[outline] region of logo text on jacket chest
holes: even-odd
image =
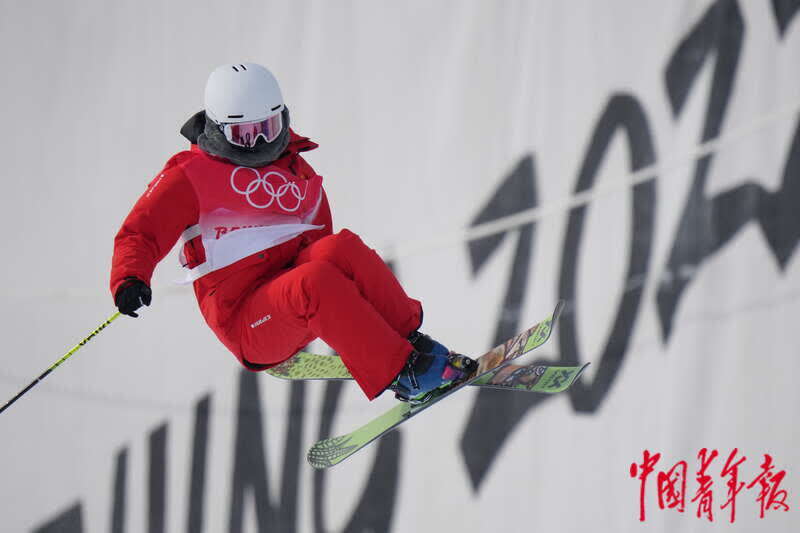
[[[215,239],[218,240],[223,236],[228,233],[233,232],[240,229],[255,228],[260,227],[269,227],[269,224],[253,224],[251,225],[227,226],[216,226],[213,228],[215,232]]]

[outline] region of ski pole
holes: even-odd
[[[46,370],[37,378],[4,405],[0,409],[0,414],[4,411],[17,400],[31,389],[56,368],[60,365],[87,343],[121,315],[122,314],[118,311],[75,346]]]

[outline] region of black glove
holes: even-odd
[[[129,277],[120,286],[117,290],[115,296],[115,304],[121,313],[133,317],[139,317],[135,311],[143,305],[150,306],[152,295],[152,291],[146,284],[137,278]]]

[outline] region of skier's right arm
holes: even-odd
[[[172,248],[186,228],[197,223],[199,215],[198,203],[193,187],[179,166],[169,165],[153,180],[127,216],[115,238],[111,272],[110,287],[115,303],[121,313],[136,317],[135,309],[150,303],[150,280],[155,267]]]

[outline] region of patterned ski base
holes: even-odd
[[[473,382],[508,366],[511,361],[540,346],[548,340],[563,306],[563,302],[559,302],[551,316],[531,328],[489,351],[477,359],[478,367],[467,380],[451,388],[437,392],[431,399],[421,404],[400,403],[385,413],[352,432],[348,434],[321,440],[312,446],[307,455],[308,462],[315,468],[326,468],[336,465],[354,454],[373,441],[392,430],[402,423],[441,400]],[[551,388],[550,392],[554,392],[558,389],[562,390],[572,384],[579,373],[579,369],[574,371],[574,376],[572,380],[557,379],[553,382],[552,372],[545,382],[546,370],[536,381]]]
[[[578,379],[589,363],[582,366],[519,365],[510,364],[475,380],[469,385],[496,389],[532,392],[552,394],[562,392],[569,389],[572,385]]]
[[[495,389],[545,393],[556,393],[568,389],[588,364],[579,366],[522,365],[509,364],[500,369],[495,370],[469,383],[469,385]],[[292,359],[265,371],[270,375],[287,380],[353,380],[351,375],[339,357],[299,351]]]
[[[308,352],[299,352],[290,359],[278,365],[268,369],[265,372],[275,377],[291,380],[344,380],[353,378],[342,361],[338,356],[332,356],[320,355]]]

